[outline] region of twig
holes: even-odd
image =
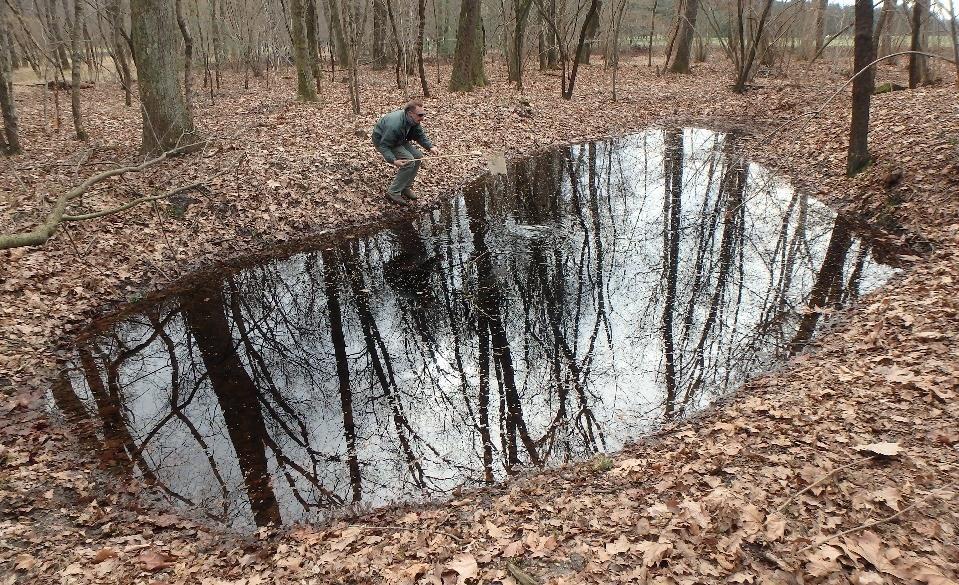
[[[514,579],[521,585],[539,585],[539,581],[521,569],[513,563],[506,563],[507,570]]]
[[[150,202],[154,202],[160,199],[166,198],[202,187],[206,183],[203,181],[176,188],[158,195],[150,196],[146,196],[138,198],[118,207],[80,215],[64,215],[61,219],[62,222],[72,222],[89,220],[124,211],[138,205]]]
[[[848,468],[868,460],[872,459],[873,455],[865,458],[855,460],[843,466],[834,469],[830,471],[821,478],[808,486],[792,495],[774,511],[774,514],[780,514],[796,499],[803,494],[822,484],[835,474]]]
[[[865,530],[872,527],[892,521],[918,506],[925,498],[921,498],[912,504],[904,508],[898,512],[888,517],[866,523],[830,536],[824,537],[813,543],[797,551],[797,556],[811,549],[816,548],[830,541],[858,531]]]
[[[0,249],[6,249],[43,244],[52,236],[58,226],[66,215],[66,207],[70,202],[83,194],[93,185],[114,176],[140,171],[153,166],[171,156],[186,152],[202,143],[198,143],[182,146],[162,153],[156,157],[134,165],[107,170],[90,177],[69,191],[60,195],[43,223],[32,231],[12,234],[0,234]]]

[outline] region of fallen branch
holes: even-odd
[[[521,585],[539,585],[539,582],[533,577],[521,569],[516,565],[512,563],[507,563],[507,570],[512,577]]]
[[[912,504],[904,508],[898,512],[888,517],[865,523],[855,527],[830,536],[824,537],[811,544],[804,547],[795,553],[797,556],[811,549],[817,548],[822,545],[830,541],[847,535],[853,533],[871,528],[894,520],[901,516],[905,513],[917,507],[925,498],[921,498]]]
[[[112,209],[105,210],[79,215],[63,215],[60,222],[69,222],[82,221],[101,217],[112,214],[121,212],[141,204],[151,202],[170,197],[192,190],[199,189],[204,186],[205,182],[199,182],[183,186],[161,194],[153,196],[144,196]]]
[[[89,177],[79,185],[61,195],[56,201],[53,208],[43,223],[32,231],[0,235],[0,250],[29,246],[41,245],[51,238],[64,217],[72,217],[71,221],[78,221],[79,216],[67,216],[66,209],[68,203],[87,192],[90,187],[107,179],[115,176],[142,171],[155,165],[171,156],[189,151],[205,143],[201,142],[182,146],[165,152],[158,156],[138,164],[110,169]],[[121,211],[130,207],[122,206],[112,212]],[[146,199],[140,203],[150,200]]]
[[[841,467],[835,468],[818,480],[801,490],[791,496],[773,512],[775,514],[781,514],[796,498],[822,484],[834,475],[841,471],[868,460],[872,459],[872,456],[855,460]]]

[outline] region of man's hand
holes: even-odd
[[[439,150],[438,149],[434,147],[435,148],[427,149],[428,154],[432,156],[436,156],[439,154]]]
[[[396,159],[393,163],[395,166],[401,168],[406,165],[409,161],[408,159]]]

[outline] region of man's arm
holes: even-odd
[[[397,134],[396,130],[388,127],[382,129],[382,134],[379,141],[376,145],[377,149],[386,161],[391,164],[395,163],[397,159],[392,150],[398,143]]]
[[[433,150],[433,145],[423,130],[421,124],[415,124],[410,131],[410,138],[418,143],[428,150]]]

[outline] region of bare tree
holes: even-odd
[[[3,122],[3,131],[0,135],[0,150],[7,154],[18,154],[23,151],[19,139],[17,113],[13,95],[12,68],[7,51],[3,50],[8,44],[13,42],[12,33],[7,29],[6,8],[6,2],[0,2],[0,112]]]
[[[83,0],[74,0],[74,18],[71,36],[71,107],[75,131],[77,140],[84,141],[89,137],[83,126],[80,98],[82,57],[81,48],[81,33],[83,21]]]
[[[956,84],[959,88],[959,23],[958,25],[954,5],[956,0],[950,0],[949,4],[950,26],[952,39],[954,59],[954,64],[956,68]]]
[[[193,81],[192,76],[193,59],[194,41],[187,24],[182,13],[182,0],[175,0],[175,13],[178,27],[182,36],[184,47],[184,99],[187,112],[192,116],[193,107],[192,94]]]
[[[155,154],[199,142],[198,135],[178,81],[175,45],[175,8],[173,4],[162,0],[131,0],[131,10],[133,26],[131,38],[133,42],[143,123],[141,152],[146,155]]]
[[[291,0],[292,38],[294,58],[297,75],[297,98],[303,101],[314,102],[318,100],[316,91],[315,80],[311,79],[313,75],[311,64],[311,59],[305,27],[306,11],[303,0]]]
[[[695,29],[700,0],[683,0],[678,6],[677,10],[678,30],[675,56],[669,70],[674,73],[690,73],[690,55],[692,44],[695,34]],[[669,61],[669,54],[666,59]]]
[[[855,5],[856,15],[854,57],[854,65],[857,76],[853,81],[852,98],[852,117],[847,158],[847,176],[853,176],[865,167],[871,159],[868,149],[868,132],[871,96],[874,89],[874,70],[873,63],[875,52],[875,46],[873,42],[873,9],[872,0],[857,0]]]
[[[106,0],[105,13],[109,28],[109,43],[112,56],[116,64],[117,73],[121,85],[124,91],[125,105],[132,106],[132,75],[129,65],[129,37],[124,29],[122,8],[120,0]],[[217,26],[216,18],[214,14],[214,26]]]
[[[423,51],[424,39],[424,33],[426,21],[426,0],[417,0],[417,29],[415,47],[419,76],[421,81],[422,92],[425,97],[430,97],[430,94],[424,61]]]
[[[315,83],[317,95],[321,90],[321,81],[322,77],[320,65],[320,56],[319,43],[317,29],[317,19],[316,0],[306,0],[306,35],[310,69]]]
[[[450,91],[470,91],[474,88],[486,85],[486,79],[483,61],[483,47],[481,5],[480,0],[463,0],[461,6],[452,74],[449,87]]]
[[[526,29],[532,5],[532,0],[516,0],[513,5],[514,17],[512,37],[507,46],[507,64],[508,80],[516,83],[518,89],[522,89],[522,74],[524,62],[524,56]]]
[[[924,28],[928,26],[929,10],[929,0],[914,0],[911,23],[911,38],[909,62],[909,89],[914,89],[931,81],[931,73],[929,69],[928,57],[922,53],[925,49],[923,42],[924,36]]]

